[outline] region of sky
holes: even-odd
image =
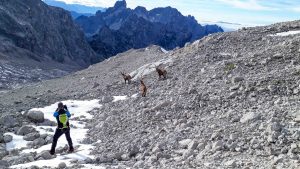
[[[152,9],[156,7],[163,7],[170,6],[176,8],[184,15],[192,15],[201,23],[218,22],[220,21],[234,23],[238,23],[247,26],[266,25],[278,22],[295,20],[300,19],[300,0],[127,0],[128,8],[134,8],[137,6],[143,6],[148,9]],[[56,0],[59,1],[63,1],[69,4],[79,4],[91,6],[108,7],[112,7],[117,0]]]

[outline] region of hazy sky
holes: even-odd
[[[212,22],[222,21],[236,23],[240,23],[246,25],[261,25],[270,24],[276,22],[295,20],[300,19],[300,0],[127,0],[128,7],[133,8],[137,6],[143,6],[150,9],[157,7],[164,7],[169,6],[177,8],[179,11],[185,15],[192,14],[199,22],[214,21]],[[63,1],[67,3],[71,3],[80,4],[91,6],[109,7],[113,6],[116,0],[56,0],[59,1]]]

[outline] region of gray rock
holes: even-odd
[[[109,103],[113,101],[113,97],[111,97],[103,96],[101,100],[101,103]]]
[[[237,83],[243,81],[245,79],[243,77],[237,76],[238,77],[233,77],[232,79],[232,83]]]
[[[294,120],[295,122],[300,123],[300,115],[297,115]]]
[[[6,149],[0,149],[0,159],[1,159],[7,155],[8,155],[8,151],[7,153]],[[0,165],[1,167],[1,163]]]
[[[66,163],[62,162],[60,163],[59,163],[58,167],[59,169],[63,169],[67,167]]]
[[[13,115],[4,115],[4,116],[0,118],[0,126],[4,126],[10,128],[17,126],[18,126],[18,123],[16,119]]]
[[[36,158],[41,158],[45,160],[48,160],[53,158],[53,157],[48,150],[44,150],[46,151],[42,151],[41,153],[37,154]]]
[[[96,82],[95,81],[92,88],[98,88],[96,87],[100,86],[100,84]]]
[[[188,150],[192,150],[192,151],[196,149],[198,145],[198,142],[194,140],[192,140],[188,145]]]
[[[95,163],[99,163],[97,164],[102,163],[111,163],[113,160],[113,158],[103,155],[104,156],[100,156],[96,157],[95,161],[97,162]]]
[[[31,126],[23,126],[18,130],[17,134],[19,135],[23,135],[24,136],[30,133],[34,133],[32,132],[36,133],[37,132],[35,128]]]
[[[123,154],[122,156],[121,154],[121,159],[122,161],[126,161],[130,160],[130,158],[129,154]]]
[[[38,138],[34,140],[33,143],[34,146],[38,146],[38,147],[42,146],[46,144],[46,141],[45,140],[41,138]]]
[[[265,130],[269,133],[276,132],[280,132],[282,127],[281,126],[278,122],[275,122],[270,124],[266,127],[268,128]]]
[[[36,123],[40,123],[44,122],[45,118],[44,120],[44,113],[40,111],[30,111],[27,113],[27,117],[32,121]]]
[[[233,141],[237,139],[238,138],[238,134],[234,133],[232,134],[230,134],[229,139]]]
[[[136,146],[138,145],[131,145],[129,148],[129,157],[134,157],[135,156],[140,152],[138,147]]]
[[[40,135],[39,133],[30,133],[26,134],[23,138],[24,140],[29,141],[33,141],[41,136]]]
[[[0,168],[3,168],[4,169],[8,167],[9,165],[9,163],[8,162],[4,160],[0,160]]]
[[[8,135],[4,135],[4,142],[7,143],[11,142],[13,139],[13,137],[12,136],[7,134]]]

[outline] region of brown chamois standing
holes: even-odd
[[[142,95],[142,97],[146,97],[147,89],[146,85],[144,83],[143,79],[140,80],[141,84],[140,88]]]
[[[166,79],[167,71],[166,70],[162,68],[156,67],[156,70],[159,76],[159,78],[160,80],[162,75],[164,79]]]
[[[128,81],[128,85],[129,84],[132,78],[129,74],[124,74],[126,73],[121,72],[121,74],[123,77],[126,85],[126,81]]]

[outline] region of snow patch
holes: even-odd
[[[9,151],[16,149],[19,149],[27,147],[27,145],[28,141],[25,141],[23,138],[23,136],[17,135],[16,135],[13,133],[6,133],[3,135],[10,135],[14,138],[13,139],[11,142],[7,143],[6,144],[6,150]]]
[[[138,97],[138,93],[134,94],[130,97],[133,98],[137,98]]]
[[[89,169],[105,169],[105,167],[98,166],[91,164],[84,164],[84,166],[83,164],[84,168]]]
[[[156,70],[156,67],[161,66],[159,65],[170,63],[174,61],[170,58],[166,58],[161,60],[160,61],[147,64],[130,73],[130,75],[134,78],[131,80],[135,80],[140,79],[144,76],[153,72]]]
[[[300,30],[296,30],[298,31],[292,31],[282,32],[271,35],[269,36],[286,36],[298,34],[300,33]]]
[[[169,52],[167,50],[161,47],[162,48],[160,48],[163,53],[167,54]]]
[[[125,100],[129,99],[128,98],[128,96],[113,96],[114,100],[112,101],[115,102]]]

